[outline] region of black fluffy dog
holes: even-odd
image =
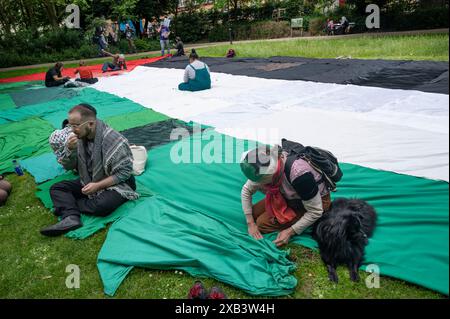
[[[373,233],[376,222],[376,213],[373,207],[363,200],[339,198],[334,200],[329,211],[325,212],[321,218],[316,222],[313,228],[313,237],[318,243],[322,260],[326,264],[330,280],[337,283],[338,277],[336,270],[337,265],[343,264],[348,266],[350,273],[350,279],[353,281],[359,281],[358,269],[362,262],[365,247],[368,243],[368,239]]]

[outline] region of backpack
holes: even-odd
[[[307,146],[303,146],[302,144],[283,139],[282,140],[282,150],[286,151],[288,154],[285,166],[285,174],[290,183],[290,173],[294,161],[301,158],[307,162],[318,172],[323,176],[318,183],[324,182],[330,191],[336,191],[336,183],[342,179],[343,173],[339,166],[338,161],[332,153],[326,150],[317,147]]]
[[[233,49],[229,49],[226,56],[228,58],[232,58],[236,56],[236,54],[234,50]]]

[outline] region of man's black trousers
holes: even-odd
[[[64,218],[71,215],[75,215],[80,216],[81,213],[88,215],[100,216],[103,217],[110,214],[128,199],[122,197],[119,193],[113,190],[105,190],[90,200],[89,198],[81,192],[82,186],[80,179],[76,180],[64,181],[54,184],[50,189],[50,195],[52,200],[56,215]]]

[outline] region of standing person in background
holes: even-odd
[[[134,43],[133,38],[134,33],[129,24],[126,24],[125,33],[126,40],[128,41],[129,50],[134,53],[136,52],[136,47]]]
[[[113,34],[113,40],[114,44],[117,44],[119,40],[119,36],[120,28],[118,22],[114,22],[112,26]]]
[[[171,18],[172,17],[169,17],[166,15],[163,16],[163,21],[162,25],[168,28],[170,28]]]
[[[165,49],[166,47],[169,55],[170,53],[170,47],[169,38],[170,32],[169,28],[162,24],[158,30],[158,32],[160,35],[161,54],[161,56],[164,56]]]
[[[157,39],[158,32],[159,28],[160,27],[156,18],[157,17],[152,17],[151,26],[152,24],[152,31],[151,38],[155,40]]]
[[[151,39],[152,35],[154,31],[153,30],[153,26],[151,22],[149,21],[148,21],[146,30],[147,38],[150,39]]]
[[[107,41],[102,27],[97,27],[93,38],[93,42],[98,45],[98,48],[99,52],[98,56],[103,56],[105,55],[104,52],[108,47],[108,43]]]

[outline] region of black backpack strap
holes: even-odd
[[[289,183],[292,184],[292,182],[290,179],[290,175],[293,163],[298,159],[301,158],[303,159],[310,164],[313,168],[314,169],[320,173],[321,177],[318,181],[316,181],[317,185],[319,185],[324,182],[325,182],[324,175],[323,171],[315,165],[313,165],[309,159],[305,156],[300,154],[292,153],[287,156],[284,169],[284,172]]]
[[[284,169],[284,172],[289,183],[291,183],[290,176],[291,171],[294,161],[298,159],[298,158],[297,154],[291,154],[287,156]]]

